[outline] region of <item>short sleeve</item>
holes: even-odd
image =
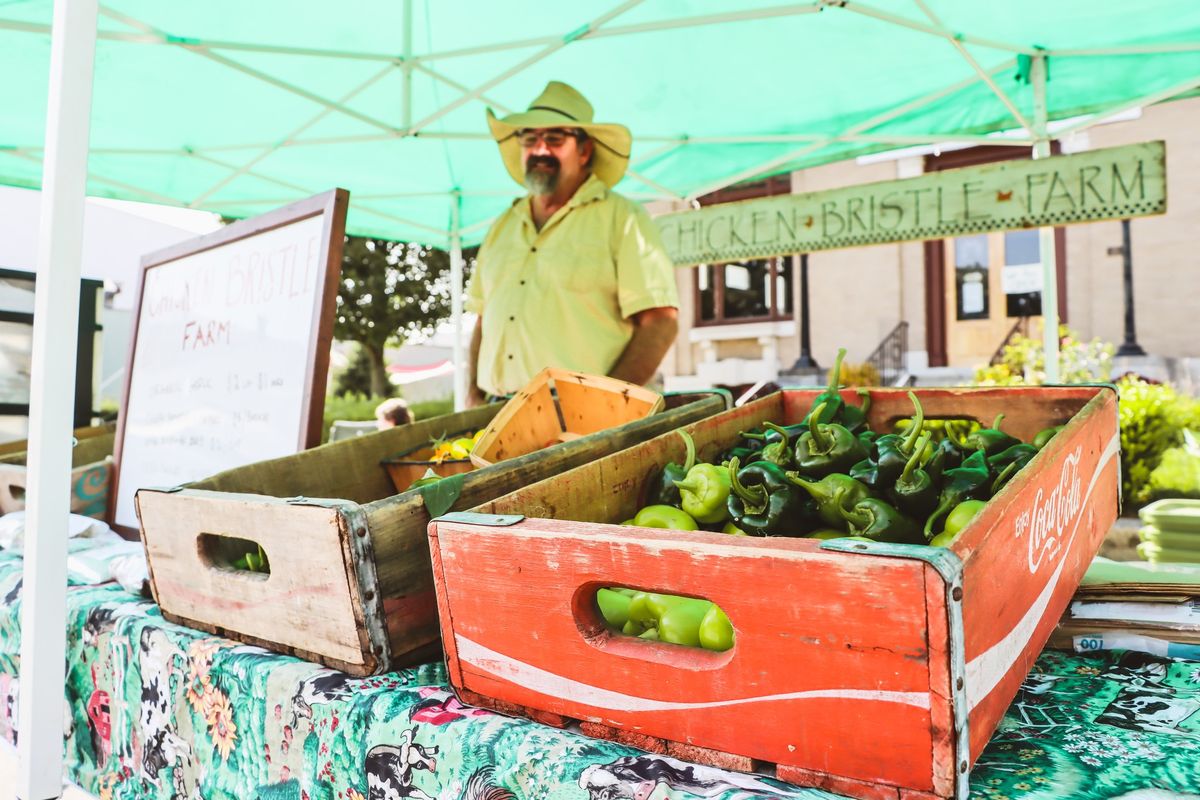
[[[484,267],[485,261],[482,250],[476,259],[463,301],[465,311],[478,315],[482,314],[484,304],[482,271]]]
[[[616,242],[618,289],[618,302],[622,316],[627,319],[637,313],[651,308],[679,306],[675,275],[675,267],[666,249],[657,226],[641,206],[627,201],[627,211],[618,223],[616,234],[620,239]]]
[[[491,260],[490,256],[497,234],[506,215],[502,215],[492,226],[485,237],[479,248],[464,297],[464,310],[470,313],[481,315],[485,304],[484,282],[483,274],[487,264]]]

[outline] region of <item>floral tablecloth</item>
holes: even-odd
[[[769,779],[703,767],[460,705],[448,688],[444,666],[436,663],[368,679],[354,679],[331,670],[165,622],[155,605],[109,584],[69,588],[65,751],[70,780],[106,800],[507,800],[660,800],[690,798],[832,798],[824,792],[794,788]],[[1119,651],[1085,656],[1049,651],[1042,655],[970,778],[974,798],[1110,798],[1144,788],[1200,794],[1200,663]],[[0,735],[15,740],[22,562],[19,556],[0,551]]]

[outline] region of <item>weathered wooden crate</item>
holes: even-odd
[[[989,425],[999,411],[1007,414],[1003,429],[1026,440],[1048,425],[1070,422],[959,536],[952,548],[786,538],[757,538],[624,527],[610,524],[631,517],[661,466],[685,456],[680,437],[669,434],[431,523],[429,533],[450,681],[465,701],[555,724],[578,721],[584,732],[684,758],[744,770],[768,770],[783,780],[864,798],[966,797],[968,768],[983,748],[1044,644],[1119,509],[1117,398],[1111,387],[918,390],[928,417],[971,417]],[[736,630],[735,648],[719,654],[610,633],[594,602],[596,588],[618,586],[710,599],[726,611]],[[802,420],[816,392],[786,391],[688,426],[702,458],[711,458],[743,431],[767,419],[787,424]],[[878,431],[912,412],[903,390],[873,390],[870,423]]]
[[[397,494],[380,460],[444,433],[482,427],[500,410],[497,404],[355,438],[225,472],[177,489],[142,489],[135,496],[156,599],[168,620],[322,663],[358,676],[378,673],[439,654],[439,631],[426,531],[430,515],[419,489]],[[725,409],[728,397],[712,394],[674,397],[677,406],[653,417],[464,474],[452,508],[466,508]],[[230,556],[245,545],[260,545],[270,561],[270,574],[232,569]]]
[[[77,442],[72,452],[71,493],[71,513],[105,519],[112,469],[112,457],[115,437],[113,426],[96,426],[78,429],[74,432]],[[27,484],[27,442],[20,442],[18,450],[11,450],[0,457],[0,513],[24,510]]]

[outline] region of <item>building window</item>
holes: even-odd
[[[697,268],[697,293],[698,325],[711,325],[792,319],[793,313],[793,274],[791,257],[741,261],[718,265],[702,265]]]
[[[954,238],[954,247],[957,320],[987,319],[989,315],[988,243],[986,234]]]
[[[1002,283],[1006,304],[1006,316],[1011,318],[1041,315],[1041,291],[1043,279],[1040,252],[1039,232],[1036,228],[1004,232],[1004,254],[1005,264],[1002,275]]]

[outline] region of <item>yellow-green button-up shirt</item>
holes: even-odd
[[[673,267],[656,226],[641,206],[609,190],[598,178],[590,175],[567,204],[556,212],[538,232],[532,220],[529,198],[521,198],[495,222],[480,248],[465,303],[467,310],[482,315],[482,335],[476,381],[482,390],[498,396],[520,389],[545,366],[605,376],[615,364],[633,335],[632,314],[655,307],[679,307]]]

